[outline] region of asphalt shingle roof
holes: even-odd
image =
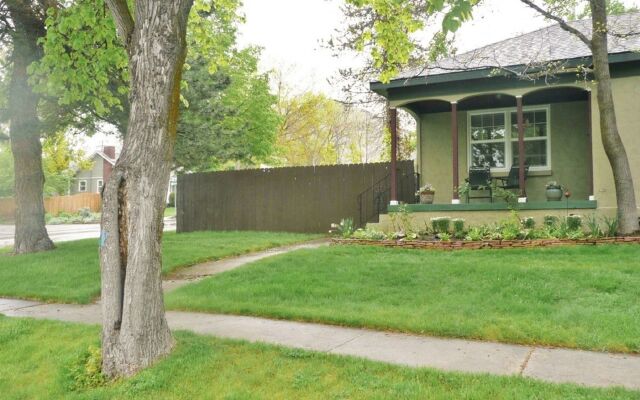
[[[591,53],[589,48],[576,36],[562,29],[558,23],[544,28],[524,34],[438,61],[434,65],[423,68],[408,70],[400,74],[396,79],[402,79],[445,74],[455,72],[542,63],[551,61],[590,57]],[[609,31],[615,34],[627,34],[631,32],[640,32],[640,12],[633,12],[615,16],[610,16],[608,20]],[[611,54],[640,51],[640,35],[632,35],[627,37],[609,36],[609,53]],[[591,38],[591,19],[585,19],[568,23]]]

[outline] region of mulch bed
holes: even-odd
[[[364,245],[384,247],[419,249],[452,250],[475,249],[528,248],[575,245],[627,244],[640,244],[640,236],[632,236],[630,237],[619,237],[592,239],[547,239],[525,240],[497,240],[469,241],[455,240],[451,241],[411,240],[375,240],[332,238],[332,245]]]

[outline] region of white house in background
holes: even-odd
[[[117,159],[115,146],[103,146],[101,150],[93,153],[89,158],[93,164],[91,169],[84,169],[78,170],[70,183],[69,194],[86,193],[100,193],[104,185],[110,176]],[[177,186],[177,177],[172,170],[166,200],[169,203],[170,194],[176,192]]]
[[[115,146],[104,146],[101,150],[94,152],[89,158],[93,164],[91,169],[79,169],[70,183],[70,194],[85,193],[100,193],[105,183],[110,176],[117,159],[116,154]]]

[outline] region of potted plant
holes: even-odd
[[[562,185],[559,184],[555,181],[551,181],[546,184],[546,190],[545,194],[546,194],[547,201],[558,201],[562,200],[563,194],[563,190]]]
[[[434,186],[429,183],[427,183],[421,187],[416,193],[420,198],[420,203],[423,204],[433,204],[435,193]]]

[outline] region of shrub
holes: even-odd
[[[454,235],[457,238],[462,238],[464,237],[465,229],[465,220],[461,218],[454,218],[452,220]]]
[[[169,194],[169,198],[168,200],[167,207],[175,207],[175,192],[173,192]]]
[[[566,221],[567,227],[569,231],[577,231],[581,229],[582,225],[582,216],[578,215],[570,215],[566,217]]]
[[[522,224],[523,228],[532,230],[533,229],[535,228],[535,221],[533,217],[526,217],[522,220]]]
[[[557,224],[559,220],[557,216],[551,215],[545,215],[544,218],[544,225],[548,227],[553,227]]]
[[[448,233],[450,229],[451,219],[451,217],[437,217],[431,219],[432,228],[434,233]]]

